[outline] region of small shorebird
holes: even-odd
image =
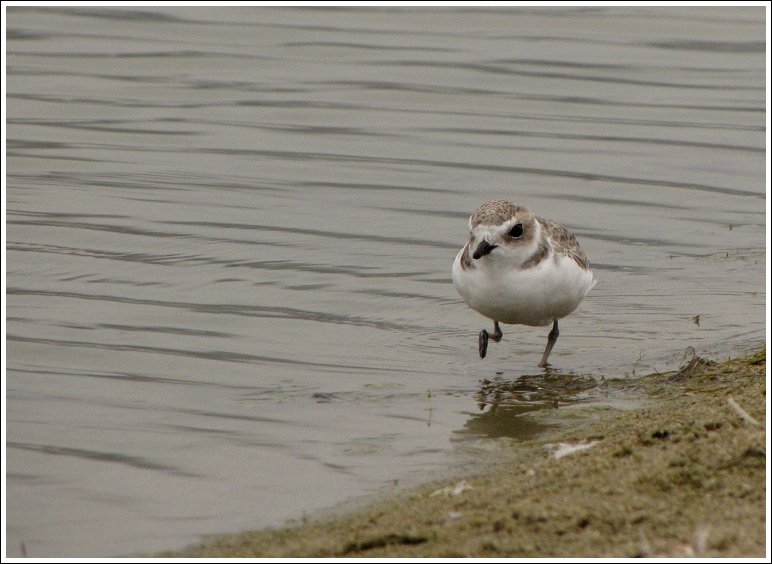
[[[453,282],[460,295],[469,306],[494,322],[493,334],[483,329],[479,335],[479,353],[481,358],[485,358],[489,339],[499,343],[503,335],[499,324],[519,324],[531,326],[546,326],[553,323],[539,367],[547,367],[549,355],[559,335],[558,320],[573,312],[596,282],[589,268],[589,262],[576,239],[565,227],[552,220],[535,215],[521,204],[496,199],[481,205],[469,218],[470,239],[455,258],[452,270]]]

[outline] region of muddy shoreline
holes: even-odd
[[[676,372],[643,376],[637,384],[647,397],[642,407],[628,411],[607,410],[591,424],[557,431],[515,444],[512,459],[480,474],[458,478],[383,500],[351,513],[292,527],[211,537],[202,544],[162,556],[191,557],[643,557],[699,556],[704,557],[764,557],[766,549],[766,355],[763,349],[744,358],[719,362],[693,357]]]

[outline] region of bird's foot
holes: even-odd
[[[487,351],[489,336],[487,331],[483,329],[480,331],[478,343],[479,347],[479,354],[481,359],[485,358]]]

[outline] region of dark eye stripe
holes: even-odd
[[[514,238],[520,238],[523,234],[523,228],[522,224],[517,223],[519,224],[514,225],[509,232],[509,235]]]

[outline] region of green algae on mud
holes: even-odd
[[[764,557],[766,550],[766,353],[762,350],[746,358],[717,363],[694,356],[676,372],[641,377],[639,384],[649,397],[643,407],[628,411],[606,411],[596,422],[573,429],[562,428],[533,440],[516,443],[513,459],[482,474],[428,488],[377,503],[361,511],[300,526],[214,537],[199,546],[164,556],[197,557],[540,557],[544,556],[625,557],[645,556]],[[557,457],[556,445],[560,445],[565,456]],[[571,452],[570,446],[588,447]]]

